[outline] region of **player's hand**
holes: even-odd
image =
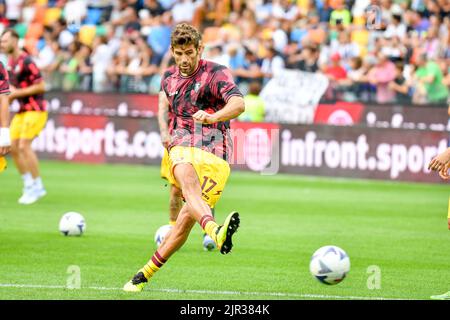
[[[0,156],[4,156],[10,152],[10,147],[0,147]]]
[[[196,122],[200,122],[205,124],[209,124],[216,123],[217,121],[217,120],[214,115],[215,114],[210,114],[206,112],[203,110],[198,110],[193,116],[193,117]]]
[[[161,132],[161,141],[164,147],[167,149],[170,143],[170,134],[169,136],[168,132]]]
[[[428,168],[430,170],[436,171],[440,171],[444,169],[446,165],[448,165],[450,162],[450,153],[447,149],[447,151],[440,154],[430,161]]]
[[[10,84],[9,91],[10,89],[10,94],[8,96],[9,103],[12,103],[16,98],[16,96],[17,88],[11,85]]]

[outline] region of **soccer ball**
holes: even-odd
[[[59,225],[59,230],[63,235],[68,236],[80,236],[85,232],[86,228],[86,223],[84,218],[80,213],[74,212],[68,212],[64,214],[60,220]]]
[[[349,257],[344,250],[336,246],[329,245],[319,248],[313,255],[310,262],[310,271],[313,276],[321,282],[328,285],[334,285],[340,283],[346,276],[350,269],[350,261]]]
[[[157,247],[159,247],[165,238],[168,232],[172,229],[172,225],[162,225],[156,232],[154,238],[155,244],[156,242]]]

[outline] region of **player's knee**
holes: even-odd
[[[21,148],[19,144],[17,142],[13,142],[11,145],[11,152],[12,156],[16,156],[21,152]]]
[[[13,144],[13,145],[15,149],[18,154],[23,154],[28,152],[30,148],[30,144],[23,140],[20,140]]]

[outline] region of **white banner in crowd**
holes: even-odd
[[[296,123],[309,124],[313,122],[316,108],[320,99],[328,87],[329,80],[325,75],[318,73],[312,73],[294,70],[289,70],[285,69],[269,81],[261,92],[261,96],[265,102],[265,106],[266,114],[265,121],[269,122],[286,123]]]

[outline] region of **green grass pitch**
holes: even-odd
[[[426,299],[431,295],[450,291],[450,232],[447,228],[449,185],[438,185],[324,178],[284,175],[269,176],[233,171],[215,213],[219,224],[232,209],[241,213],[241,226],[234,239],[235,246],[231,254],[223,256],[218,252],[205,252],[202,247],[200,226],[195,226],[187,242],[154,277],[141,294],[124,293],[120,289],[151,256],[156,248],[152,238],[157,228],[168,222],[168,190],[160,178],[158,167],[122,165],[93,165],[46,161],[42,162],[41,169],[48,195],[33,206],[24,206],[16,204],[21,192],[21,180],[10,159],[10,166],[0,177],[0,299],[265,299],[352,299],[375,298]],[[309,263],[312,253],[321,246],[330,244],[340,246],[350,255],[351,271],[343,282],[334,286],[325,286],[309,275]],[[76,211],[83,214],[87,222],[87,231],[82,237],[64,237],[58,231],[59,220],[66,211]],[[81,289],[66,289],[66,283],[72,276],[67,271],[70,266],[80,267]],[[381,289],[368,289],[372,275],[370,266],[377,266],[381,272]]]

